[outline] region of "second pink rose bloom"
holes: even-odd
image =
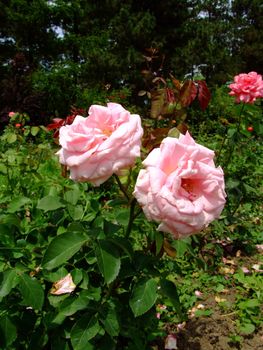
[[[241,102],[246,103],[252,104],[259,98],[263,98],[263,82],[262,77],[261,75],[253,71],[249,73],[248,74],[244,73],[239,74],[234,77],[234,83],[230,84],[229,87],[231,90],[229,94],[229,95],[237,97],[236,98],[236,102],[239,103]]]
[[[226,197],[223,171],[220,167],[216,168],[213,160],[214,156],[213,151],[195,142],[188,132],[186,135],[180,135],[179,139],[168,137],[163,140],[159,148],[154,149],[143,162],[145,168],[140,171],[135,188],[134,195],[141,206],[147,218],[159,222],[158,230],[170,233],[176,238],[181,238],[197,232],[203,229],[211,222],[219,217],[224,207]]]
[[[116,175],[123,169],[133,166],[136,158],[140,156],[141,139],[143,134],[143,130],[141,126],[141,120],[139,115],[132,115],[120,105],[115,103],[108,103],[107,107],[96,105],[91,106],[89,110],[89,116],[85,118],[81,116],[77,116],[72,124],[64,126],[60,128],[59,141],[62,147],[58,152],[60,162],[68,167],[70,171],[70,178],[76,181],[87,181],[97,186],[104,182],[115,173]]]

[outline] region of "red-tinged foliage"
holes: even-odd
[[[80,109],[73,107],[71,109],[71,115],[67,116],[65,119],[59,118],[54,118],[50,124],[46,126],[47,130],[55,130],[53,137],[56,138],[59,136],[59,129],[63,126],[72,124],[77,114],[78,115],[82,115],[86,112],[85,111],[84,109]]]
[[[165,102],[166,96],[166,92],[164,88],[160,88],[162,89],[159,89],[151,91],[151,110],[150,112],[151,118],[155,119],[157,118],[161,115],[166,101]]]
[[[207,86],[205,81],[203,80],[197,80],[196,82],[198,85],[198,98],[201,109],[204,110],[206,109],[209,103],[211,98],[211,94]]]
[[[186,80],[180,90],[180,102],[183,107],[187,107],[188,106],[193,102],[197,95],[197,88],[195,82],[191,80]]]
[[[167,88],[165,89],[166,91],[166,99],[167,103],[174,103],[175,101],[175,96],[174,92],[171,88]]]
[[[167,136],[170,129],[171,128],[157,128],[153,130],[151,130],[147,132],[147,128],[146,130],[146,134],[144,137],[143,143],[143,147],[150,151],[154,148],[159,146],[164,138]]]

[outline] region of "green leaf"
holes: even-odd
[[[109,238],[108,241],[112,243],[117,247],[124,251],[128,256],[131,260],[132,258],[134,253],[133,250],[131,243],[125,238],[123,237],[116,237],[112,238]]]
[[[80,205],[76,205],[68,204],[67,207],[69,214],[73,220],[77,221],[82,219],[82,218],[84,211],[82,206]]]
[[[7,139],[7,142],[11,144],[12,143],[14,143],[17,139],[17,137],[15,133],[8,133],[7,136],[6,141]]]
[[[183,256],[186,252],[190,252],[191,248],[191,244],[190,246],[188,238],[187,239],[174,240],[172,244],[172,246],[176,249],[177,257],[179,258]]]
[[[59,197],[49,195],[45,197],[44,197],[38,201],[37,208],[40,209],[44,210],[45,212],[55,210],[61,208],[65,206],[61,201]]]
[[[82,246],[87,240],[87,237],[83,233],[79,232],[67,232],[56,237],[52,240],[47,249],[44,255],[42,262],[42,267],[48,270],[54,269],[64,263],[71,258],[74,254],[78,252]]]
[[[2,298],[9,294],[12,289],[18,284],[19,280],[19,278],[15,270],[11,269],[9,270],[7,270],[2,273],[2,282],[0,288],[0,300],[1,302]]]
[[[52,321],[53,324],[61,324],[64,320],[65,318],[74,314],[78,311],[86,309],[91,299],[89,295],[86,291],[84,291],[78,296],[72,296],[66,299],[60,303],[59,307],[59,311]]]
[[[20,277],[19,288],[23,298],[21,304],[24,305],[31,307],[34,309],[40,310],[42,308],[44,300],[44,292],[42,287],[40,283],[36,279],[32,278],[26,274],[21,274]]]
[[[243,301],[238,304],[239,308],[243,310],[245,310],[249,308],[253,308],[261,306],[260,305],[260,303],[258,299],[250,299]]]
[[[182,319],[182,315],[181,306],[179,298],[175,284],[173,282],[166,279],[164,279],[160,281],[161,288],[161,292],[167,297],[169,298],[176,310],[180,319]]]
[[[14,199],[13,200],[9,205],[8,210],[9,213],[15,213],[15,212],[20,210],[25,204],[31,203],[31,199],[28,198],[23,196],[21,196]]]
[[[1,349],[7,349],[9,345],[11,345],[16,338],[17,336],[16,328],[7,315],[5,315],[0,318],[0,345]]]
[[[213,312],[211,309],[207,309],[203,310],[201,308],[200,310],[196,310],[195,312],[195,316],[198,317],[206,316],[210,316]]]
[[[119,272],[120,268],[120,259],[119,252],[115,245],[110,242],[111,241],[103,240],[98,240],[95,252],[96,252],[97,260],[100,272],[101,272],[107,284],[111,283],[117,276]]]
[[[38,133],[40,129],[38,126],[32,126],[31,128],[31,132],[32,136],[36,136]]]
[[[72,328],[70,335],[72,345],[74,350],[87,350],[92,349],[91,345],[87,342],[96,336],[100,329],[101,328],[96,317],[94,316],[91,317],[90,314],[86,314],[80,318],[74,325]]]
[[[151,279],[147,280],[145,279],[138,282],[133,288],[131,297],[129,303],[135,317],[139,316],[143,314],[149,310],[154,304],[157,298],[157,282],[153,279]]]
[[[114,305],[112,303],[108,305],[107,306],[107,307],[102,310],[102,314],[103,316],[100,320],[104,326],[105,329],[108,334],[112,337],[118,336],[120,329],[119,322],[117,317],[117,313]]]
[[[255,326],[251,323],[246,323],[242,324],[239,328],[241,333],[248,334],[250,334],[254,332],[255,330]]]
[[[69,203],[73,205],[76,205],[81,195],[81,191],[79,189],[76,189],[68,191],[64,194],[64,199]]]

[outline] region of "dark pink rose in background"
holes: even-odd
[[[145,168],[140,171],[135,187],[134,195],[141,206],[147,218],[160,223],[157,230],[171,233],[176,238],[186,237],[203,229],[211,222],[220,216],[224,206],[226,197],[223,171],[220,167],[216,168],[213,160],[214,156],[213,151],[195,142],[187,131],[186,135],[180,135],[179,139],[168,137],[163,140],[159,148],[152,150],[148,156],[143,162]]]
[[[107,107],[96,105],[91,106],[89,110],[89,115],[86,119],[78,114],[71,125],[62,126],[59,131],[59,142],[62,147],[57,154],[59,155],[60,162],[68,167],[70,171],[70,178],[76,181],[88,181],[97,186],[104,182],[113,174],[117,174],[123,169],[133,166],[136,158],[140,156],[140,149],[143,132],[139,115],[132,115],[119,104],[113,103],[108,103]]]
[[[246,73],[242,73],[234,77],[234,83],[230,84],[229,87],[231,90],[230,95],[236,97],[236,102],[241,102],[253,104],[257,98],[262,98],[263,96],[263,82],[262,77],[261,75],[256,73],[257,72],[251,72],[247,74]]]

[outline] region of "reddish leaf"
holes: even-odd
[[[174,86],[176,89],[176,90],[180,91],[181,87],[181,85],[180,81],[176,79],[173,77],[172,78],[172,82]]]
[[[188,128],[186,124],[182,122],[178,124],[177,127],[177,129],[181,132],[179,133],[185,134],[187,132]]]
[[[162,141],[167,135],[169,131],[169,128],[157,128],[153,130],[152,130],[145,136],[144,137],[143,143],[143,147],[149,150],[151,150],[154,148],[159,146]]]
[[[180,101],[182,105],[182,106],[186,107],[190,105],[196,97],[197,95],[197,88],[195,84],[192,80],[187,80],[183,85],[181,88],[180,93]]]
[[[169,103],[174,103],[175,101],[175,96],[173,90],[171,88],[167,88],[165,89],[166,91],[166,101]]]
[[[64,119],[58,118],[54,118],[52,121],[54,122],[46,126],[47,130],[50,130],[48,131],[59,128],[64,124]]]
[[[198,98],[200,106],[202,110],[205,110],[207,107],[211,98],[211,94],[207,86],[205,81],[201,80],[197,80],[196,82],[198,85]]]
[[[151,118],[153,118],[155,119],[159,117],[163,109],[165,102],[165,97],[166,93],[165,89],[160,89],[156,90],[153,90],[151,93],[151,113],[150,111]]]

